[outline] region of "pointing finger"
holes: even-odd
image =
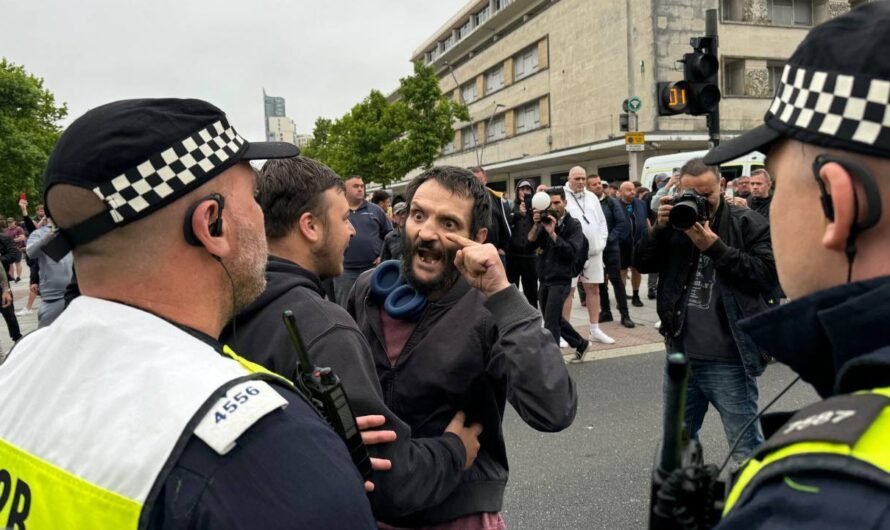
[[[445,234],[445,238],[454,243],[460,245],[461,248],[471,246],[476,246],[480,244],[477,242],[454,233]]]

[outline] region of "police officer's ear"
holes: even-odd
[[[189,245],[206,248],[209,253],[217,258],[230,254],[231,247],[223,234],[223,214],[225,202],[221,194],[213,193],[193,203],[186,212],[183,229],[184,238]]]
[[[861,232],[875,225],[881,217],[881,202],[879,192],[872,177],[865,168],[852,161],[836,159],[822,154],[814,162],[814,175],[819,188],[821,207],[827,222],[822,242],[825,247],[837,251],[845,251],[849,241]]]
[[[478,231],[473,239],[478,243],[482,244],[483,243],[484,243],[487,238],[488,234],[488,230],[487,228],[483,228]]]

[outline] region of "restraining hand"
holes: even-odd
[[[492,295],[509,287],[509,285],[504,267],[497,250],[492,244],[481,244],[456,234],[449,233],[445,237],[451,242],[460,247],[455,256],[454,264],[470,284],[487,296]]]
[[[393,431],[389,430],[377,430],[373,428],[384,426],[386,420],[384,416],[379,415],[356,416],[356,424],[361,433],[362,440],[365,445],[371,445],[394,442],[397,438],[397,434]],[[373,471],[389,471],[392,467],[392,462],[388,459],[370,458]],[[373,492],[375,487],[372,481],[365,481],[365,488],[367,492]]]
[[[469,469],[474,463],[479,451],[480,445],[478,438],[482,431],[482,427],[480,423],[475,423],[469,426],[465,426],[466,418],[464,411],[458,411],[449,424],[445,431],[457,435],[460,439],[464,446],[466,454],[466,458],[464,470]]]

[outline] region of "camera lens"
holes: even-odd
[[[673,206],[669,213],[669,222],[674,229],[686,231],[695,225],[698,217],[698,209],[696,203],[692,200],[684,200]]]

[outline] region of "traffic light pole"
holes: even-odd
[[[715,58],[719,57],[718,53],[718,21],[716,9],[710,9],[706,11],[706,36],[712,38],[709,53]],[[718,146],[720,139],[720,130],[719,103],[714,110],[707,115],[707,119],[710,148]]]

